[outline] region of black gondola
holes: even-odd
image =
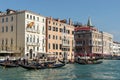
[[[34,70],[39,69],[45,69],[45,67],[33,65],[26,65],[20,64],[22,65],[18,65],[21,66],[21,67],[29,70],[33,70],[34,68]]]
[[[6,68],[18,67],[19,65],[13,63],[9,63],[4,62],[0,63],[0,65]]]
[[[50,66],[46,67],[49,68],[59,68],[64,66],[66,65],[62,63],[60,64],[54,64]]]
[[[48,65],[44,64],[43,65],[41,64],[37,64],[39,65],[34,64],[30,64],[26,65],[22,64],[19,64],[19,66],[22,66],[20,67],[30,70],[34,69],[32,70],[41,69],[46,69],[55,68],[59,68],[65,66],[65,64],[46,64]]]
[[[80,60],[76,62],[79,64],[85,65],[90,64],[99,64],[103,62],[104,61],[96,60]]]

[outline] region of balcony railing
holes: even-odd
[[[29,32],[36,33],[40,33],[40,31],[39,30],[29,29],[27,27],[26,31]]]
[[[76,44],[76,46],[83,46],[83,44]]]
[[[37,46],[41,44],[39,43],[31,42],[27,42],[26,45],[32,45]]]

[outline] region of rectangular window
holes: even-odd
[[[50,20],[49,23],[50,25]]]
[[[8,18],[6,18],[6,22],[8,22]]]
[[[39,51],[39,47],[37,47],[37,51]]]
[[[30,19],[32,19],[32,15],[30,15]]]
[[[55,39],[55,35],[53,35],[53,39]]]
[[[68,30],[68,34],[70,34],[70,30]]]
[[[62,44],[60,44],[59,47],[60,50],[62,50]]]
[[[39,21],[39,17],[37,17],[37,21]]]
[[[51,38],[50,34],[49,36],[49,40]]]
[[[53,27],[53,31],[55,31],[55,27]]]
[[[50,48],[50,42],[49,44],[49,50]]]
[[[4,27],[2,27],[2,32],[4,32]]]
[[[13,32],[13,26],[11,26],[11,32]]]
[[[27,19],[29,19],[29,14],[27,14]]]
[[[43,22],[44,24],[44,20],[43,18]]]
[[[62,32],[62,29],[60,27],[59,31]]]
[[[56,49],[58,49],[58,44],[56,44]]]
[[[11,39],[11,45],[13,45],[13,39]]]
[[[51,30],[51,26],[50,27],[49,25],[48,30]]]
[[[6,26],[6,32],[8,32],[8,26]]]
[[[13,21],[13,15],[11,18],[11,21]]]
[[[55,44],[53,44],[53,49],[55,49]]]
[[[56,26],[56,32],[58,32],[58,28]]]
[[[72,31],[72,34],[74,34],[74,31]]]
[[[35,20],[35,16],[33,16],[33,20]]]
[[[2,23],[4,23],[4,18],[2,18]]]

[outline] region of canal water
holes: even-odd
[[[34,70],[27,70],[20,67],[18,68],[6,68],[0,67],[0,80],[120,80],[120,61],[118,60],[103,60],[105,61],[101,64],[87,65],[82,65],[75,63],[77,64],[68,64],[65,66],[61,68],[57,69],[50,69]]]

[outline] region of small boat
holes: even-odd
[[[84,64],[82,65],[93,64],[99,64],[103,62],[104,61],[96,60],[80,60],[76,62],[79,64]]]
[[[48,68],[59,68],[65,66],[65,64],[61,63],[58,64],[48,65],[47,69]]]
[[[2,66],[6,68],[18,67],[19,65],[13,63],[9,63],[3,62],[1,64],[0,62],[0,66]]]
[[[31,70],[35,69],[33,70],[40,69],[45,69],[45,67],[44,66],[36,65],[29,65],[19,64],[20,67],[30,70]]]

